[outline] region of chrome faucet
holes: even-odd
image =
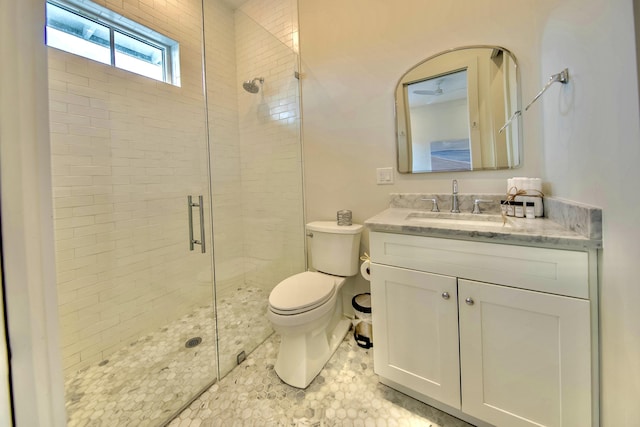
[[[432,205],[431,212],[440,212],[436,198],[421,198],[420,200],[424,201],[428,201],[432,202]]]
[[[458,204],[458,184],[456,179],[455,178],[452,182],[452,206],[451,213],[460,213],[459,207]]]
[[[474,202],[473,209],[471,213],[474,214],[480,214],[482,213],[480,209],[480,203],[492,203],[495,201],[491,200],[475,199]]]

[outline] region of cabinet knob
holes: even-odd
[[[442,298],[446,300],[448,300],[450,298],[450,294],[447,292],[443,292],[442,294]]]
[[[469,305],[474,305],[474,301],[471,297],[467,297],[465,300],[466,304]]]

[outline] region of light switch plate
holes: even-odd
[[[394,184],[394,179],[393,168],[391,167],[387,167],[385,168],[377,168],[376,172],[377,184],[380,185]]]

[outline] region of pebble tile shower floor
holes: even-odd
[[[219,382],[211,387],[170,423],[168,427],[255,426],[345,426],[378,426],[467,427],[471,425],[381,384],[373,371],[372,350],[366,350],[355,345],[351,331],[325,367],[305,391],[283,384],[273,369],[279,344],[279,338],[274,334],[254,351],[245,361]]]

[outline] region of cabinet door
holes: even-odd
[[[460,408],[459,358],[456,282],[456,278],[375,264],[371,264],[371,284],[374,345],[374,369],[379,375],[458,409]]]
[[[459,280],[460,346],[462,385],[462,408],[464,412],[498,426],[570,426],[583,427],[591,425],[591,377],[589,301],[463,280]]]

